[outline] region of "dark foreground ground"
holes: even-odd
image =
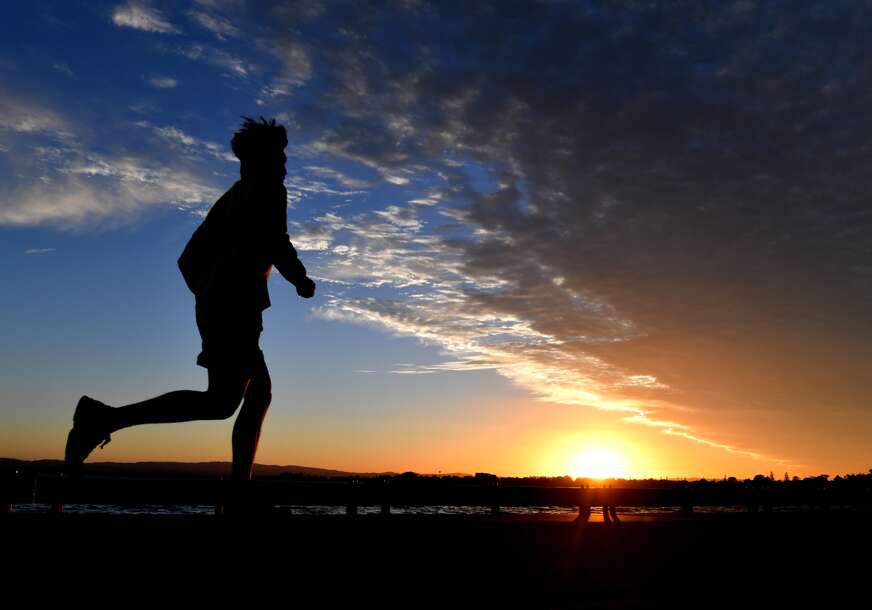
[[[868,512],[793,514],[729,514],[680,517],[624,517],[621,523],[575,523],[567,517],[469,516],[284,516],[256,517],[14,514],[0,515],[4,598],[22,591],[27,603],[60,597],[90,606],[132,607],[141,604],[223,606],[242,596],[248,606],[383,608],[389,607],[492,608],[635,608],[666,607],[795,608],[814,601],[823,609],[850,602],[850,607],[866,607],[872,596],[872,531]]]

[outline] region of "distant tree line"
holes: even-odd
[[[278,477],[283,480],[306,481],[344,481],[370,485],[378,484],[451,485],[466,484],[475,485],[531,486],[546,487],[570,487],[574,486],[652,489],[689,488],[694,489],[715,488],[719,489],[736,487],[757,489],[832,490],[872,490],[872,468],[867,473],[830,476],[826,474],[802,477],[789,477],[786,472],[783,478],[777,479],[772,473],[768,475],[758,474],[751,478],[740,479],[732,476],[725,476],[720,479],[688,479],[666,478],[630,479],[620,478],[598,479],[566,476],[550,477],[501,477],[488,473],[477,473],[473,475],[447,475],[419,474],[411,471],[400,474],[367,476],[330,477],[290,472],[283,473]]]

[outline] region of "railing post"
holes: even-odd
[[[608,491],[603,491],[603,504],[602,506],[603,518],[605,522],[618,521],[614,497],[611,484],[607,486]]]
[[[491,481],[490,487],[491,485],[490,494],[491,492],[490,504],[491,514],[496,515],[500,513],[500,508],[498,496],[498,492],[499,480]]]
[[[390,481],[387,479],[382,479],[382,492],[381,515],[383,516],[390,515]]]
[[[498,479],[491,484],[491,494],[493,494],[491,502],[491,514],[496,515],[500,514],[499,490],[500,483]]]
[[[681,513],[686,514],[690,514],[694,513],[692,500],[691,496],[691,492],[685,483],[681,492]]]
[[[578,521],[586,521],[590,518],[591,510],[589,494],[586,493],[584,484],[583,483],[579,486]]]
[[[349,484],[350,487],[348,497],[348,503],[346,506],[346,515],[354,516],[358,514],[358,495],[357,480],[353,478]]]

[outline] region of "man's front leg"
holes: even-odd
[[[265,366],[259,373],[252,378],[247,390],[243,403],[234,425],[232,439],[233,458],[232,473],[232,478],[237,481],[243,480],[247,481],[251,479],[253,474],[253,467],[261,433],[262,426],[271,401],[271,382]]]

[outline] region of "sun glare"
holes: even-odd
[[[613,451],[600,447],[591,447],[577,453],[572,460],[571,469],[571,476],[576,477],[601,478],[618,478],[627,476],[627,467],[624,458]]]

